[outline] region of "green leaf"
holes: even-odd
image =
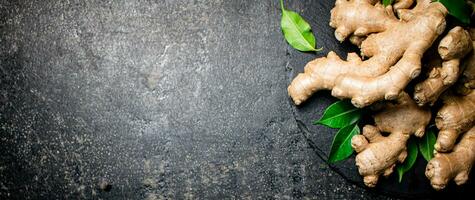
[[[360,130],[356,123],[345,127],[339,130],[335,136],[333,141],[332,144],[331,151],[328,160],[329,163],[332,163],[343,160],[349,157],[353,152],[353,150],[351,146],[351,138],[355,135],[359,134]]]
[[[420,140],[418,140],[419,151],[425,159],[426,161],[430,161],[433,158],[434,154],[433,155],[434,149],[434,145],[436,141],[436,137],[433,130],[431,129],[430,128]]]
[[[451,15],[462,22],[462,23],[469,24],[470,22],[470,17],[472,12],[470,8],[470,7],[465,0],[435,0],[438,2],[442,3],[447,9],[450,15]]]
[[[408,154],[403,164],[397,166],[397,170],[399,178],[399,182],[401,182],[404,174],[412,168],[415,163],[416,159],[417,159],[418,149],[417,145],[414,139],[410,138],[407,145],[407,152]]]
[[[384,6],[392,5],[394,0],[382,0]]]
[[[310,25],[298,14],[295,12],[287,10],[283,7],[283,0],[280,1],[281,5],[282,15],[281,24],[281,28],[284,34],[286,41],[294,48],[301,51],[319,51],[323,48],[315,49],[316,42],[313,34],[312,34]]]
[[[314,122],[314,124],[320,124],[328,126],[332,128],[342,128],[355,123],[360,119],[362,114],[362,110],[353,106],[350,101],[344,100],[336,102],[329,106],[325,111],[323,115],[319,120]]]

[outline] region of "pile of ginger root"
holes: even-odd
[[[309,62],[305,67],[304,72],[297,75],[288,87],[288,93],[296,105],[300,105],[318,90],[331,90],[332,96],[342,99],[350,99],[353,106],[361,108],[369,106],[373,113],[374,125],[364,125],[361,134],[354,136],[350,142],[357,154],[355,159],[359,172],[363,177],[364,183],[369,187],[375,187],[381,175],[388,176],[393,172],[397,163],[402,163],[407,156],[406,143],[411,136],[422,137],[431,120],[434,119],[438,132],[433,159],[428,162],[425,174],[434,189],[439,190],[445,188],[452,179],[458,186],[467,182],[472,167],[475,162],[475,73],[475,28],[447,25],[448,11],[441,3],[424,0],[396,0],[395,4],[384,7],[379,0],[337,0],[331,12],[330,26],[335,28],[335,38],[341,42],[347,40],[360,48],[361,55],[349,53],[345,61],[333,52]]]

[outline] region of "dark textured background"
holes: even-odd
[[[63,0],[59,1],[21,0],[0,0],[0,199],[98,199],[189,199],[230,198],[265,199],[354,199],[387,198],[347,182],[324,163],[299,128],[286,92],[289,71],[292,67],[289,61],[293,55],[301,56],[304,63],[321,54],[303,54],[288,47],[282,37],[279,26],[280,14],[278,1],[234,1],[216,0],[211,1],[163,0]],[[333,3],[316,0],[312,1],[293,1],[286,3],[289,8],[299,12],[311,22],[318,40],[326,49],[339,48],[324,20],[328,20],[328,11]]]

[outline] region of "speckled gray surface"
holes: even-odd
[[[282,37],[279,27],[280,12],[278,1],[250,1],[122,0],[110,1],[74,0],[49,1],[19,0],[0,0],[0,112],[0,199],[193,199],[227,198],[260,199],[381,199],[387,198],[348,183],[326,165],[309,145],[297,125],[286,93],[288,53],[289,49]],[[292,1],[289,6],[300,12],[315,8],[303,6],[302,1]]]

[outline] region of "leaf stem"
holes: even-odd
[[[281,10],[284,11],[283,0],[280,0]]]

